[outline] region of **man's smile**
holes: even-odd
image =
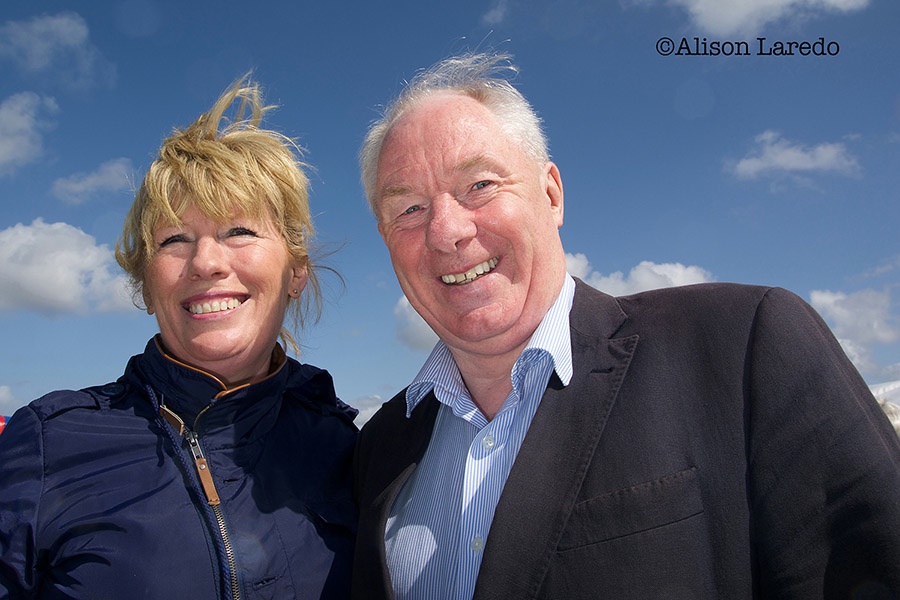
[[[499,262],[499,258],[495,257],[477,265],[465,272],[456,274],[441,275],[441,278],[444,283],[454,285],[466,284],[471,282],[483,275],[488,273],[494,269]]]

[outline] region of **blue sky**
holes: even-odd
[[[707,280],[779,285],[800,294],[820,311],[870,385],[900,379],[900,98],[899,3],[894,0],[555,0],[363,3],[273,1],[241,2],[6,0],[0,10],[0,328],[0,415],[50,391],[113,381],[156,330],[155,320],[132,306],[111,253],[134,192],[162,139],[176,126],[187,126],[236,78],[252,68],[275,110],[268,124],[299,140],[313,171],[311,202],[327,264],[342,274],[346,285],[326,275],[326,311],[320,323],[302,334],[303,360],[332,371],[340,397],[368,413],[411,380],[434,340],[405,303],[360,188],[356,155],[367,124],[415,71],[452,53],[477,48],[510,51],[521,70],[516,82],[542,116],[565,187],[566,219],[562,234],[571,272],[611,294]],[[733,48],[746,41],[749,55],[661,55],[662,37],[689,46]],[[778,43],[820,40],[833,55],[768,55]]]

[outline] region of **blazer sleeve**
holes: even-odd
[[[900,597],[900,443],[882,410],[824,322],[807,304],[786,290],[772,289],[764,297],[758,307],[749,344],[747,370],[748,476],[759,598],[788,598]]]
[[[43,482],[43,453],[41,421],[29,406],[18,410],[10,420],[0,437],[0,598],[25,598],[36,594],[39,584],[37,558],[37,518]]]

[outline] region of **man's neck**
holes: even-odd
[[[489,421],[494,418],[512,389],[511,376],[513,366],[527,344],[526,343],[502,355],[496,356],[475,355],[450,348],[456,363],[468,391],[474,403]]]
[[[519,344],[507,350],[502,345],[502,339],[493,340],[486,344],[467,347],[461,345],[453,346],[444,341],[451,353],[473,402],[488,420],[494,419],[512,389],[511,375],[514,365],[529,343],[534,333],[546,317],[547,313],[559,298],[566,278],[566,271],[562,270],[559,283],[555,288],[555,293],[547,295],[545,307],[538,322],[533,324],[533,328]]]

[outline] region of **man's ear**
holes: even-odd
[[[548,161],[544,167],[544,173],[546,180],[546,187],[545,191],[550,201],[550,210],[554,214],[557,228],[562,227],[564,214],[564,198],[563,187],[559,170],[557,166],[552,161]]]

